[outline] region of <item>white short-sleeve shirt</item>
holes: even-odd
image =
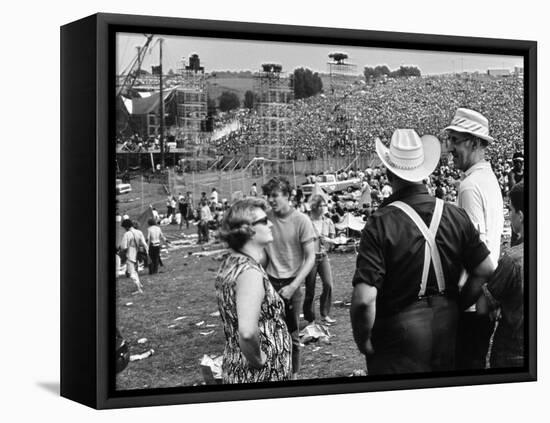
[[[501,237],[503,230],[504,221],[503,208],[503,200],[499,184],[491,168],[490,162],[482,161],[474,165],[465,172],[465,178],[460,182],[458,193],[458,206],[465,210],[476,228],[480,233],[480,238],[486,245],[490,251],[490,257],[496,267],[500,253]]]

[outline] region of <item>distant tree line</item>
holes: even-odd
[[[237,94],[233,92],[228,91],[224,91],[218,98],[218,106],[220,111],[225,112],[235,109],[240,108],[240,100]]]
[[[395,78],[401,78],[413,76],[414,77],[420,77],[421,73],[420,69],[414,66],[400,66],[400,68],[392,71],[385,65],[379,65],[375,67],[364,67],[364,74],[366,81],[374,78],[378,78],[384,75],[388,77]]]
[[[294,88],[294,95],[295,99],[307,98],[322,92],[323,88],[322,80],[317,72],[313,73],[310,69],[297,68],[291,76]]]

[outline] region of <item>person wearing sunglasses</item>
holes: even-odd
[[[450,125],[444,129],[448,138],[446,144],[447,152],[452,155],[455,168],[463,172],[464,176],[459,185],[457,205],[465,210],[490,252],[490,257],[494,266],[496,266],[500,255],[501,237],[504,225],[503,200],[499,184],[490,164],[485,158],[487,147],[496,141],[489,134],[489,123],[487,118],[477,111],[464,108],[458,108]],[[475,313],[475,308],[471,308],[462,314],[459,324],[457,347],[457,363],[459,369],[483,369],[485,362],[485,355],[488,348],[490,335],[492,331],[492,324],[487,316],[480,315]],[[467,279],[465,271],[458,285],[463,286]]]
[[[218,271],[215,284],[219,310],[226,339],[222,368],[223,383],[247,383],[277,381],[291,379],[291,355],[292,341],[284,317],[285,304],[273,287],[261,263],[264,258],[264,248],[273,241],[272,226],[266,214],[266,202],[262,199],[250,197],[236,202],[227,210],[220,227],[220,236],[228,245],[231,252],[223,261]]]

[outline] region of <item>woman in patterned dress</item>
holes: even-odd
[[[226,342],[222,367],[223,383],[244,383],[289,380],[291,373],[291,338],[284,320],[284,302],[273,288],[261,263],[264,257],[264,247],[273,240],[271,232],[271,225],[265,212],[266,204],[263,200],[256,198],[248,198],[236,202],[226,213],[220,229],[220,237],[226,241],[231,249],[230,255],[223,261],[216,278],[216,290],[220,315],[223,323]]]

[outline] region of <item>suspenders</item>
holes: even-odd
[[[445,292],[445,280],[439,252],[435,240],[441,217],[444,203],[443,200],[437,198],[435,207],[429,229],[415,210],[407,204],[398,200],[389,204],[400,209],[411,218],[423,235],[426,241],[425,247],[424,262],[419,293],[418,296],[421,297],[425,295],[430,265],[431,261],[433,262],[437,283],[440,293]]]

